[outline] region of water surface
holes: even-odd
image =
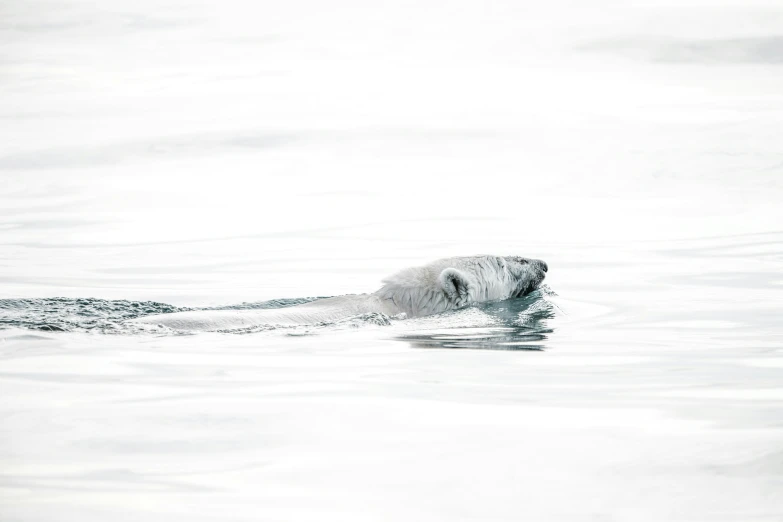
[[[62,3],[10,2],[0,17],[0,392],[0,516],[4,521],[337,520],[776,521],[783,518],[783,210],[783,152],[779,137],[783,114],[783,73],[779,58],[782,10],[775,2],[645,7],[603,2],[548,5],[420,2],[390,6],[308,2],[195,4],[185,1],[92,3],[72,0]],[[369,317],[298,328],[186,335],[128,326],[125,320],[142,315],[198,308],[280,307],[316,297],[374,291],[386,274],[445,256],[483,254],[541,257],[550,265],[545,288],[529,297],[408,321]]]

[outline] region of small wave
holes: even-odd
[[[0,329],[17,328],[53,332],[94,331],[104,333],[126,333],[129,327],[123,323],[128,320],[155,314],[170,313],[191,310],[191,308],[177,306],[151,301],[108,300],[91,298],[33,298],[29,299],[0,299]],[[149,329],[139,326],[135,329],[144,330]]]
[[[0,329],[16,328],[50,332],[93,332],[111,334],[123,334],[149,332],[166,333],[171,330],[161,326],[126,323],[126,321],[152,315],[198,310],[238,310],[283,308],[313,301],[321,298],[316,297],[281,299],[217,307],[183,307],[152,301],[109,300],[93,298],[55,298],[0,299]]]

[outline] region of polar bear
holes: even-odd
[[[337,321],[368,313],[381,313],[391,316],[411,318],[434,314],[464,307],[476,303],[501,300],[525,295],[536,289],[544,279],[548,267],[544,261],[514,256],[497,256],[482,255],[442,259],[423,266],[407,268],[383,280],[383,286],[374,293],[332,297],[282,309],[244,310],[213,310],[193,311],[147,316],[133,322],[161,325],[178,330],[209,331],[243,328],[264,325],[303,325]]]

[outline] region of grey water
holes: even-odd
[[[781,8],[775,1],[646,5],[628,3],[424,2],[388,4],[164,0],[45,3],[6,1],[0,26],[0,521],[420,520],[435,521],[777,521],[783,519],[783,195]],[[528,296],[407,321],[373,314],[327,324],[188,334],[126,322],[145,315],[199,309],[278,308],[329,296],[375,291],[385,275],[439,258],[477,253],[542,258],[550,265],[545,286]]]

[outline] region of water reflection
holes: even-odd
[[[522,298],[483,304],[471,309],[455,311],[450,314],[442,315],[435,321],[429,319],[421,322],[425,329],[399,335],[395,339],[409,342],[413,348],[465,349],[541,351],[545,349],[545,342],[554,330],[549,324],[549,320],[555,317],[555,306],[546,299],[546,295],[555,295],[545,287]]]

